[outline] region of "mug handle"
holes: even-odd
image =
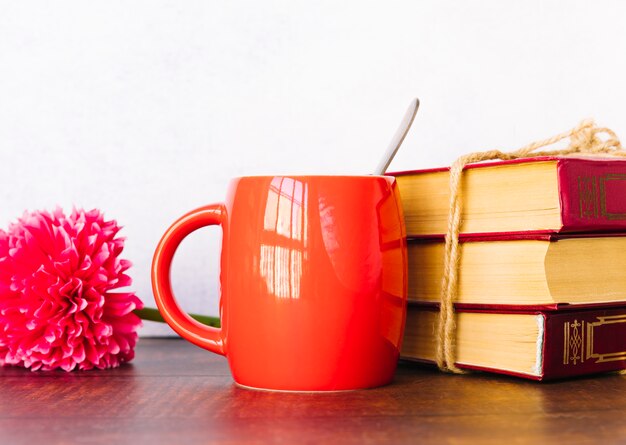
[[[176,300],[171,287],[170,270],[173,257],[178,247],[184,238],[196,230],[205,226],[216,225],[224,226],[226,211],[223,204],[212,204],[194,210],[186,214],[173,223],[160,240],[154,254],[151,271],[153,292],[157,306],[166,322],[180,335],[195,345],[221,355],[226,355],[221,328],[216,328],[205,325],[193,319],[181,309]]]

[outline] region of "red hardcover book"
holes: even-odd
[[[459,368],[506,374],[536,380],[547,380],[621,370],[626,369],[626,301],[618,305],[601,305],[583,308],[562,307],[556,308],[527,308],[523,310],[504,310],[494,307],[457,307],[456,363]],[[402,353],[404,359],[426,363],[435,363],[436,333],[438,313],[437,306],[410,304],[408,310]]]
[[[462,233],[547,232],[626,231],[626,160],[601,158],[536,157],[509,161],[486,162],[468,165],[462,179]],[[434,169],[389,173],[396,176],[402,197],[408,237],[419,237],[444,234],[446,230],[449,205],[449,168]]]
[[[459,279],[455,302],[465,304],[556,307],[563,304],[591,304],[626,301],[626,233],[595,233],[579,234],[531,233],[527,232],[514,234],[462,235],[460,239],[458,270]],[[442,236],[409,240],[408,245],[408,300],[419,302],[438,302],[444,270],[444,241]]]

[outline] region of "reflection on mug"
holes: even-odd
[[[283,177],[275,177],[271,183],[265,206],[263,239],[260,248],[260,270],[270,293],[279,298],[299,298],[301,278],[303,271],[302,265],[307,245],[307,220],[306,216],[307,208],[307,186],[300,181]]]

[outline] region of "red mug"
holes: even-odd
[[[178,220],[166,231],[155,251],[152,268],[152,282],[156,303],[164,318],[179,335],[202,348],[226,356],[235,382],[244,387],[275,390],[316,391],[361,389],[385,385],[391,381],[397,364],[405,322],[407,294],[407,260],[406,235],[400,198],[395,178],[384,176],[266,176],[237,178],[231,181],[225,202],[193,210]],[[220,328],[209,327],[194,320],[179,307],[171,289],[170,268],[174,254],[181,241],[193,231],[210,224],[222,227]]]

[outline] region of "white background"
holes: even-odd
[[[390,169],[401,170],[448,164],[464,152],[495,148],[511,149],[574,127],[582,118],[592,117],[626,137],[626,1],[384,1],[314,1],[162,1],[53,2],[43,1],[1,1],[0,6],[0,227],[5,227],[25,210],[98,206],[121,223],[127,240],[124,256],[132,261],[133,288],[149,307],[154,305],[150,287],[149,268],[154,247],[166,227],[185,211],[223,198],[229,178],[240,175],[286,173],[361,174],[373,171],[413,95],[423,102],[412,131]],[[219,230],[209,229],[191,236],[178,252],[173,271],[175,290],[186,310],[217,314]],[[146,322],[143,335],[171,333],[167,327]]]

